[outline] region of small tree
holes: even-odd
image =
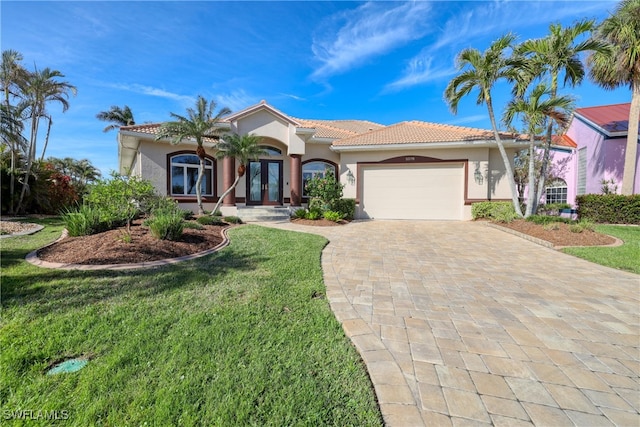
[[[203,96],[198,96],[195,109],[191,108],[187,108],[187,116],[183,116],[173,113],[169,113],[176,121],[164,122],[160,128],[156,137],[156,141],[165,138],[171,138],[171,144],[178,144],[184,140],[191,139],[195,140],[197,147],[196,152],[200,160],[198,177],[196,183],[196,194],[199,213],[200,215],[204,214],[204,209],[202,201],[202,190],[201,186],[205,171],[205,160],[206,154],[203,144],[205,139],[218,140],[220,129],[216,126],[223,116],[232,112],[226,107],[221,109],[215,115],[216,104],[214,101],[208,102]]]
[[[135,122],[133,114],[129,106],[125,105],[123,109],[117,106],[111,106],[110,110],[101,112],[96,115],[96,118],[102,121],[110,122],[110,124],[103,129],[103,132],[107,132],[116,129],[118,129],[123,126],[128,126],[135,125]]]
[[[259,146],[262,137],[252,134],[239,135],[233,134],[223,136],[217,145],[218,152],[216,154],[216,158],[220,159],[229,158],[234,158],[238,161],[237,174],[236,178],[232,184],[220,197],[212,212],[212,214],[218,211],[224,199],[229,193],[235,189],[241,177],[245,174],[247,164],[252,160],[256,160],[261,157],[269,154]]]

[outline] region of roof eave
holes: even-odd
[[[476,141],[463,141],[410,143],[382,144],[350,145],[334,145],[330,148],[336,152],[359,151],[380,151],[399,150],[422,149],[449,148],[493,147],[498,146],[494,140],[480,140]],[[529,143],[527,142],[516,140],[503,141],[503,145],[507,148],[518,147],[524,147]]]

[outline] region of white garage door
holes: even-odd
[[[427,164],[368,166],[362,168],[361,193],[361,210],[364,218],[387,219],[421,219],[444,220],[461,220],[464,202],[464,164]]]

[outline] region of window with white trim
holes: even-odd
[[[306,196],[306,191],[305,189],[308,182],[312,179],[316,177],[323,178],[327,175],[327,171],[331,171],[337,179],[336,168],[333,164],[327,162],[319,161],[312,161],[314,162],[309,162],[302,165],[303,192],[303,196]]]
[[[546,204],[559,203],[567,203],[567,183],[562,179],[557,178],[552,181],[545,189],[546,195]]]
[[[182,154],[171,157],[170,168],[171,196],[190,196],[196,194],[196,186],[199,170],[200,159],[194,154]],[[203,179],[201,185],[201,192],[203,196],[209,196],[213,195],[213,171],[214,167],[213,162],[209,159],[205,159],[205,169]]]

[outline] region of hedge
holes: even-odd
[[[633,224],[640,225],[640,195],[630,195],[632,196],[613,194],[587,194],[576,197],[577,212],[579,219],[587,219],[597,223],[622,224]]]
[[[484,202],[472,203],[472,217],[474,220],[479,219],[489,219],[500,222],[510,222],[518,218],[518,216],[513,206],[512,202],[502,201],[488,201]]]

